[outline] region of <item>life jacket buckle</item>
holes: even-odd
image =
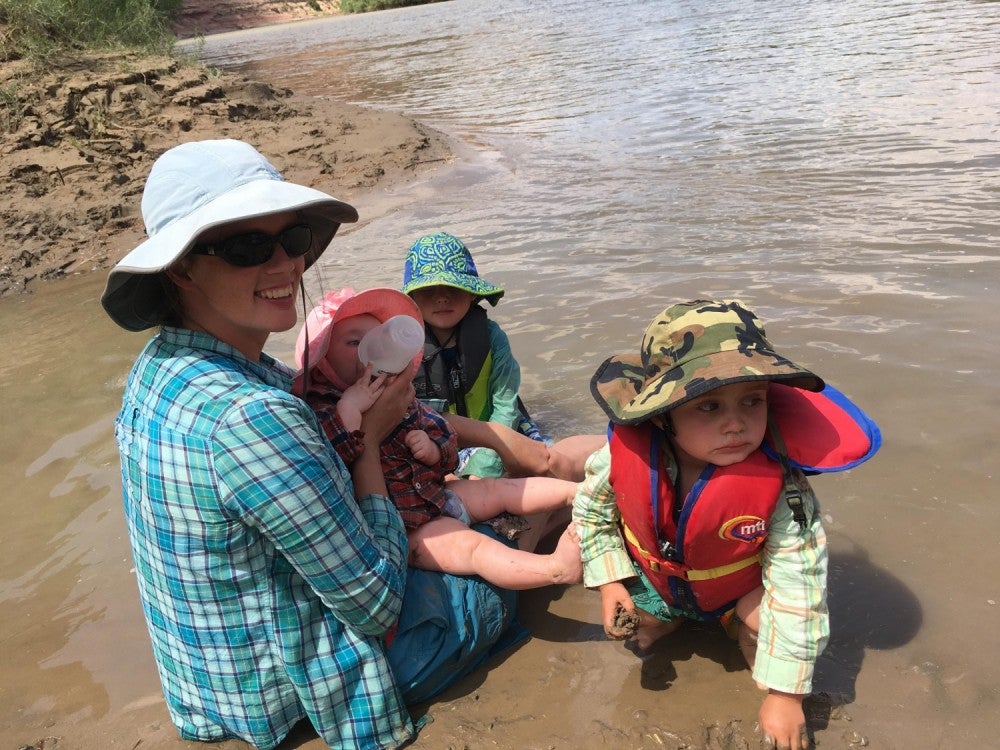
[[[674,562],[679,562],[677,549],[674,544],[667,540],[660,540],[658,544],[660,555],[666,560]]]

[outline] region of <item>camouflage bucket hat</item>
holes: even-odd
[[[640,355],[622,355],[610,358],[601,365],[591,380],[591,392],[611,421],[617,424],[631,425],[668,411],[721,386],[739,382],[768,380],[811,391],[821,391],[824,386],[823,380],[811,372],[776,353],[766,338],[763,327],[753,312],[734,300],[716,301],[698,300],[671,306],[655,317],[644,332]]]
[[[408,251],[404,267],[403,293],[408,294],[419,289],[434,286],[446,286],[461,289],[487,301],[494,307],[505,292],[503,288],[480,278],[471,254],[462,241],[448,233],[440,232],[420,237]]]

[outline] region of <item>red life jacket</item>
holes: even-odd
[[[622,519],[623,535],[630,554],[665,601],[703,619],[715,618],[730,609],[740,597],[762,584],[760,559],[770,519],[789,477],[775,457],[784,452],[790,464],[808,473],[848,469],[870,458],[879,449],[882,439],[874,422],[831,386],[816,394],[772,382],[769,391],[769,415],[786,444],[780,452],[767,443],[742,462],[728,467],[707,466],[685,500],[675,523],[674,516],[674,489],[663,458],[663,434],[648,422],[635,426],[613,425],[609,438],[611,457],[610,481]]]

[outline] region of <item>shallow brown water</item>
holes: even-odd
[[[469,241],[483,275],[509,290],[492,315],[508,330],[523,368],[527,404],[559,435],[604,428],[586,383],[605,356],[634,349],[647,319],[671,302],[702,295],[740,296],[760,313],[774,342],[857,400],[881,425],[886,443],[876,460],[849,473],[815,479],[830,534],[832,641],[819,666],[815,685],[844,707],[815,706],[812,722],[821,747],[847,747],[858,732],[878,749],[996,746],[1000,688],[996,555],[1000,320],[997,307],[1000,141],[997,125],[1000,3],[773,4],[611,2],[496,3],[458,0],[367,17],[337,19],[207,40],[202,55],[213,64],[233,66],[299,91],[401,110],[454,135],[470,151],[457,166],[359,205],[364,222],[337,238],[311,288],[398,283],[406,244],[427,230],[448,229]],[[183,747],[166,722],[130,569],[111,428],[125,374],[144,337],[122,333],[103,317],[96,302],[104,279],[80,278],[43,287],[29,298],[0,300],[5,538],[0,553],[0,745],[17,746],[50,734],[63,737],[60,747]],[[730,644],[709,628],[687,628],[642,658],[601,637],[595,594],[575,587],[523,595],[531,641],[434,702],[417,748],[712,747],[706,726],[752,738],[759,697]],[[292,337],[275,336],[269,350],[287,359]]]

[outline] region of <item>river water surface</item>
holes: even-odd
[[[818,372],[865,407],[883,429],[884,447],[875,460],[849,473],[815,479],[830,536],[832,640],[819,665],[815,686],[839,707],[813,710],[816,738],[823,747],[846,747],[862,735],[876,748],[992,747],[1000,743],[1000,586],[996,572],[1000,515],[997,490],[1000,251],[1000,2],[757,2],[455,0],[399,10],[208,37],[197,47],[203,61],[307,94],[400,111],[456,138],[461,158],[453,165],[361,210],[363,222],[340,235],[313,285],[398,285],[406,246],[423,232],[447,230],[467,240],[482,275],[508,289],[494,316],[508,331],[524,372],[524,399],[550,430],[560,435],[603,430],[602,416],[588,394],[588,379],[605,356],[637,349],[645,323],[669,303],[705,295],[741,298],[757,311],[780,350]],[[97,727],[156,705],[158,693],[128,561],[111,425],[127,370],[143,339],[118,333],[95,304],[103,279],[78,279],[23,299],[1,301],[3,361],[4,542],[0,570],[4,667],[0,682],[0,736],[23,724],[41,728],[78,719]],[[433,704],[418,747],[582,748],[703,746],[713,725],[751,737],[759,697],[728,643],[709,630],[683,631],[643,658],[602,639],[596,594],[574,588],[523,597],[533,641]],[[182,747],[164,726],[142,746]],[[272,353],[288,358],[289,334],[273,338]],[[111,731],[106,747],[132,745]]]

